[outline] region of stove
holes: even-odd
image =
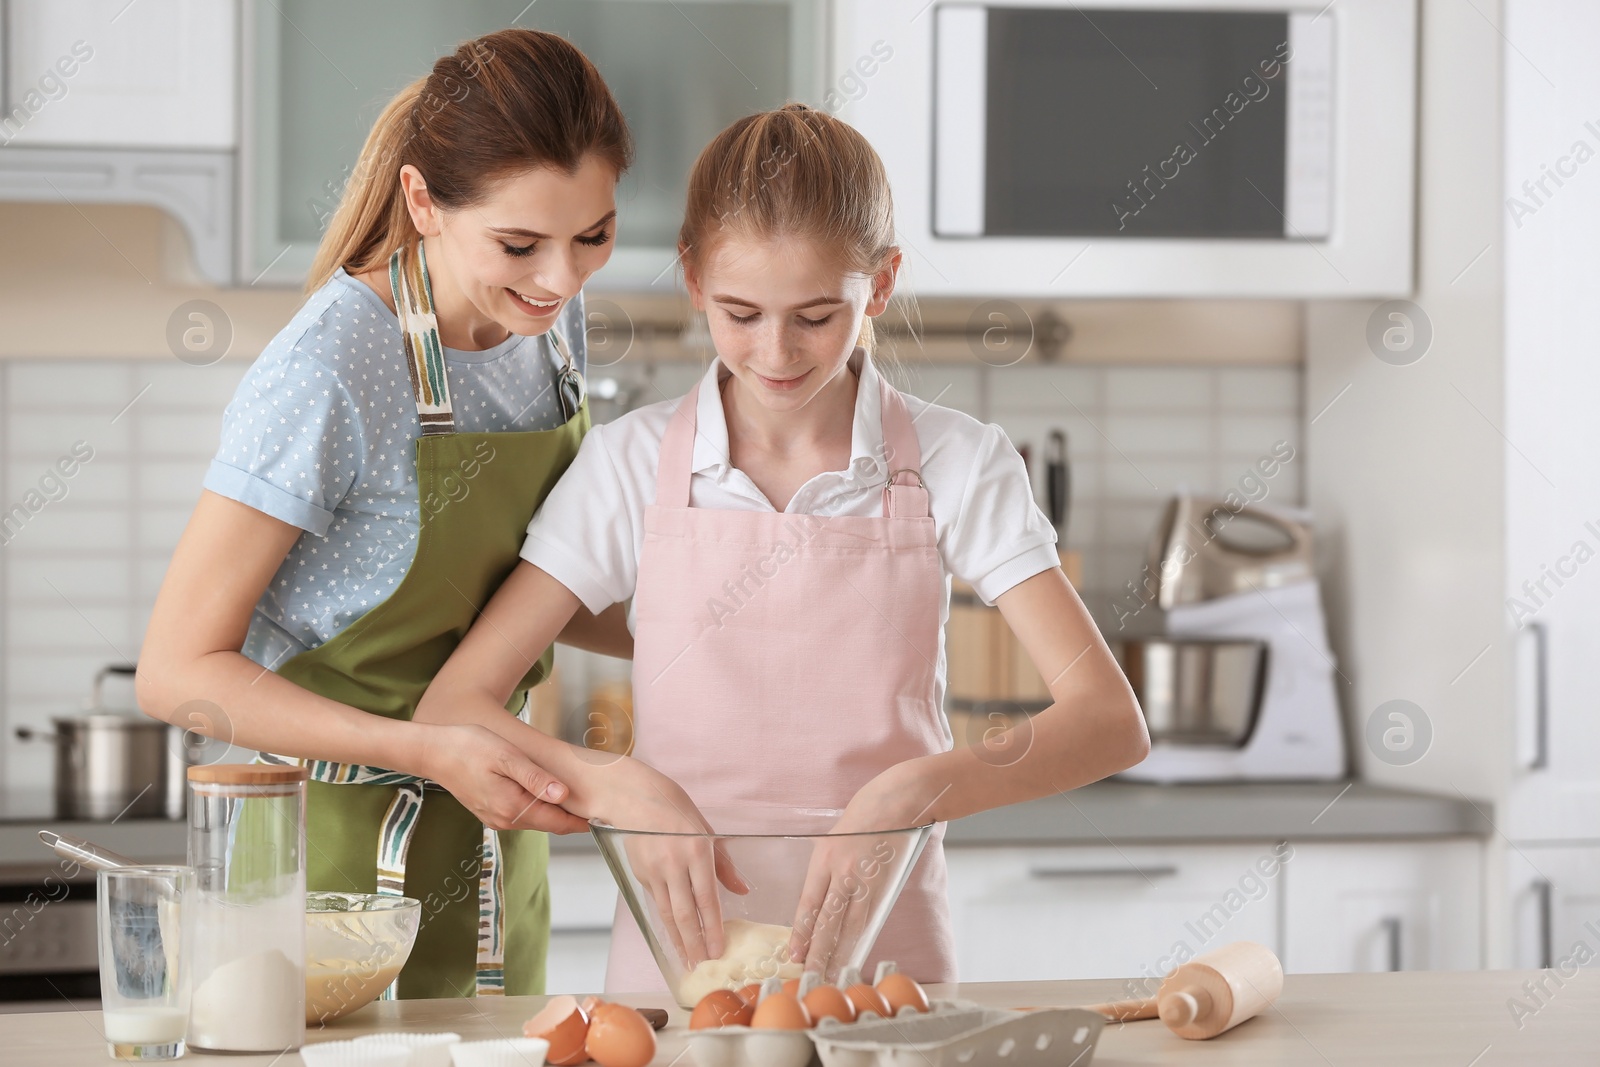
[[[58,857],[38,840],[37,830],[48,829],[85,839],[145,863],[184,863],[187,849],[187,821],[147,818],[121,818],[100,822],[60,819],[52,790],[0,790],[0,1001],[54,1001],[99,997],[96,933],[94,873]]]

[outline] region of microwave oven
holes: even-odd
[[[1082,5],[1053,0],[889,0],[839,6],[834,55],[840,61],[887,41],[895,57],[842,113],[874,143],[889,170],[913,288],[932,294],[1352,297],[1403,295],[1411,290],[1416,98],[1416,9],[1413,0],[1112,0]]]

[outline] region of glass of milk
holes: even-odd
[[[110,1056],[119,1060],[173,1059],[184,1055],[191,1002],[193,939],[193,900],[197,883],[194,868],[182,866],[141,866],[101,870],[97,876],[97,924],[104,1030]]]

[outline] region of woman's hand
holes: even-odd
[[[822,974],[827,981],[834,980],[862,937],[872,913],[892,887],[899,884],[914,856],[907,854],[903,837],[871,832],[903,829],[925,823],[926,803],[918,799],[922,791],[915,786],[915,761],[889,768],[859,789],[827,837],[816,842],[796,910],[787,958]]]
[[[427,739],[428,756],[427,777],[444,787],[488,827],[499,830],[532,829],[557,834],[587,832],[588,822],[558,806],[568,796],[567,788],[515,746],[486,727],[473,724],[455,725],[416,724],[419,728],[437,732]]]
[[[724,945],[718,882],[737,895],[750,892],[721,845],[702,835],[713,830],[685,791],[671,779],[638,760],[600,752],[588,752],[584,758],[595,765],[592,774],[587,774],[568,806],[619,828],[698,836],[630,837],[626,845],[629,866],[653,904],[660,926],[665,929],[686,969],[721,955]]]

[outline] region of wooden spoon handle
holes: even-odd
[[[1149,1019],[1158,1017],[1158,1003],[1156,997],[1152,997],[1091,1005],[1087,1006],[1088,1009],[1107,1016],[1114,1021],[1121,1022]]]

